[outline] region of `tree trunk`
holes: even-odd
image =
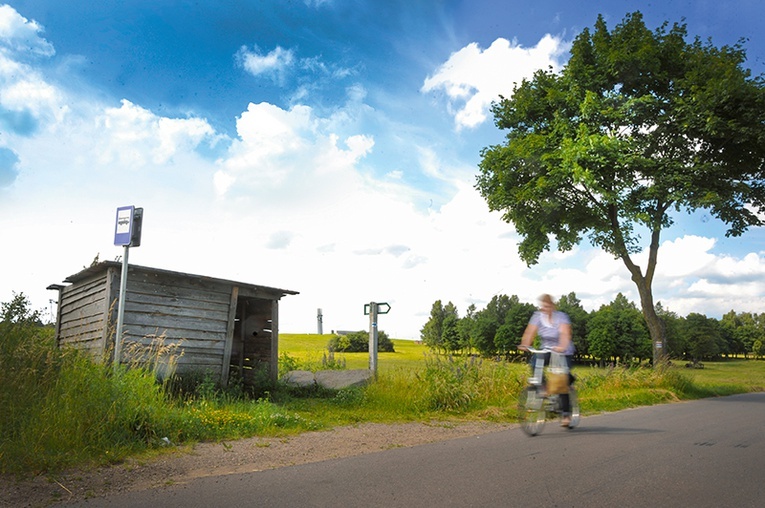
[[[621,258],[629,270],[636,285],[640,296],[642,312],[647,325],[652,342],[653,358],[653,365],[656,366],[665,361],[667,356],[666,349],[665,331],[663,323],[656,313],[653,300],[651,285],[656,263],[658,247],[658,232],[655,232],[650,248],[648,266],[644,277],[639,266],[635,265],[627,254],[623,254]]]
[[[633,280],[636,284],[640,295],[642,311],[647,325],[652,342],[653,358],[653,365],[657,366],[666,359],[666,347],[665,332],[663,323],[656,313],[653,301],[651,288],[646,283],[645,278],[641,277],[637,280],[633,275]]]

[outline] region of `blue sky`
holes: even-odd
[[[145,209],[143,244],[129,253],[132,263],[290,289],[301,293],[282,300],[281,331],[315,332],[317,307],[324,310],[324,329],[365,329],[364,303],[384,300],[392,307],[379,326],[394,337],[417,338],[434,300],[453,301],[462,313],[471,302],[481,309],[495,294],[514,294],[532,303],[542,291],[558,295],[575,291],[589,311],[611,301],[619,291],[637,303],[637,294],[624,266],[585,243],[570,253],[548,253],[531,269],[518,260],[514,229],[488,210],[473,188],[481,148],[501,141],[488,109],[492,101],[537,68],[565,66],[571,40],[602,12],[611,28],[629,12],[640,9],[649,27],[685,19],[690,34],[723,46],[745,38],[749,65],[757,75],[765,72],[765,39],[760,26],[764,9],[757,0],[632,2],[608,1],[370,1],[316,0],[235,2],[20,0],[0,6],[0,227],[4,246],[0,268],[0,301],[8,301],[14,291],[27,293],[36,308],[50,310],[55,293],[44,290],[99,258],[116,259],[123,251],[112,243],[116,207],[131,204]],[[679,314],[698,312],[717,317],[729,310],[762,312],[765,235],[758,228],[737,239],[725,239],[723,226],[702,213],[679,217],[676,226],[664,233],[654,297]]]

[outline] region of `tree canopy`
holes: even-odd
[[[472,303],[461,318],[456,307],[451,301],[444,305],[438,299],[433,305],[433,312],[421,330],[421,340],[432,349],[440,353],[477,353],[486,357],[515,357],[521,353],[517,348],[527,324],[536,307],[530,303],[522,302],[518,296],[494,295],[484,309],[477,309]],[[636,305],[620,293],[609,303],[589,312],[583,308],[576,294],[572,292],[558,299],[558,309],[568,314],[571,320],[576,360],[602,363],[638,364],[652,359],[651,340],[644,320]],[[719,320],[695,313],[682,317],[657,304],[656,312],[664,325],[666,342],[665,351],[670,358],[697,361],[739,355],[762,356],[765,339],[765,314],[739,313],[732,310]]]
[[[685,24],[663,25],[652,32],[645,25],[641,13],[635,11],[610,31],[601,15],[592,30],[586,28],[574,40],[569,61],[560,73],[542,69],[515,87],[510,97],[502,97],[492,108],[497,127],[507,131],[504,143],[482,149],[476,186],[492,210],[502,212],[504,220],[514,224],[520,237],[519,254],[528,265],[535,264],[542,252],[550,249],[553,239],[558,250],[568,251],[585,238],[624,262],[638,288],[642,310],[654,344],[653,357],[660,357],[665,334],[654,308],[652,287],[662,230],[673,225],[673,212],[703,210],[727,224],[727,235],[739,236],[752,226],[762,226],[765,215],[765,89],[762,76],[754,77],[744,66],[746,56],[742,41],[733,46],[715,47],[710,41],[688,40]],[[638,266],[632,256],[647,250],[647,266]]]

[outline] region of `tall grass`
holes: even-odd
[[[0,473],[35,473],[60,470],[75,465],[108,463],[122,460],[129,456],[174,443],[246,436],[316,428],[316,424],[297,415],[288,413],[267,400],[250,401],[213,388],[201,393],[184,393],[182,397],[171,395],[168,381],[177,356],[173,347],[165,346],[161,337],[154,338],[148,348],[136,343],[126,345],[123,355],[127,363],[114,370],[110,365],[95,361],[83,351],[55,347],[50,331],[27,323],[2,322],[0,326],[0,413]],[[165,382],[157,382],[157,374],[165,375]]]

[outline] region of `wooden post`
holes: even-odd
[[[370,323],[369,342],[369,368],[375,377],[377,376],[378,342],[378,335],[377,324],[378,308],[376,302],[371,302],[369,308]]]
[[[221,377],[220,382],[221,386],[227,386],[228,382],[230,367],[235,322],[238,299],[239,287],[233,285],[230,301],[228,315],[228,319],[223,356],[223,364],[221,370]]]

